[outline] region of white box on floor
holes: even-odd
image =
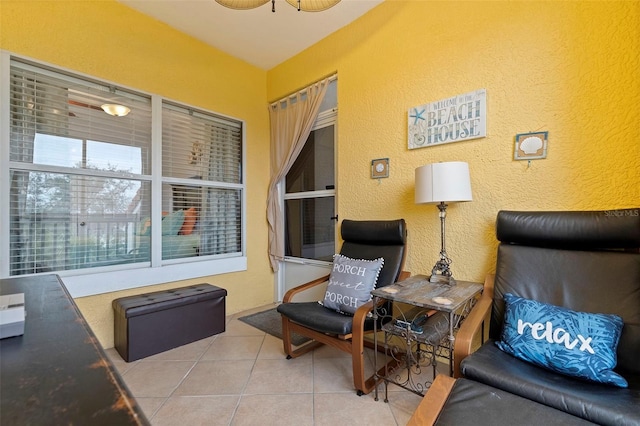
[[[0,339],[10,337],[23,335],[24,333],[25,312],[24,305],[24,293],[17,293],[19,294],[4,295],[0,296]]]

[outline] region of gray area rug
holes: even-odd
[[[268,310],[252,314],[237,319],[260,330],[276,337],[282,340],[282,322],[281,315],[277,312],[276,307]],[[291,339],[293,345],[298,346],[310,340],[306,337],[293,333],[292,334]]]

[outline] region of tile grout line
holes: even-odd
[[[182,378],[172,390],[169,394],[155,411],[153,415],[149,420],[152,421],[153,417],[160,411],[173,396],[175,392],[185,380],[198,363],[213,344],[217,338],[217,334],[212,340],[210,344],[204,349],[198,358],[194,361],[192,366],[188,370]],[[173,360],[175,361],[179,361],[181,362],[186,360]]]
[[[245,395],[246,390],[252,375],[255,369],[256,364],[260,353],[262,349],[265,344],[266,338],[266,332],[262,337],[262,341],[253,361],[253,364],[250,370],[247,380],[244,385],[239,394],[239,397],[230,419],[229,422],[229,426],[232,425],[238,411],[238,409]],[[239,319],[235,318],[236,322]]]

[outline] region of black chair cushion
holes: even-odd
[[[345,314],[341,314],[328,309],[316,302],[302,302],[298,303],[288,303],[282,304],[277,307],[277,311],[294,322],[323,333],[339,335],[346,335],[352,333],[352,329],[353,317]],[[371,326],[365,329],[372,329],[373,322],[370,320]]]
[[[484,384],[557,409],[596,423],[613,425],[640,424],[640,375],[625,374],[625,378],[629,383],[628,389],[589,382],[559,374],[520,360],[503,352],[496,347],[493,340],[489,340],[478,350],[463,360],[461,364],[461,370],[464,377]]]
[[[440,426],[508,425],[529,426],[552,425],[575,426],[595,424],[558,410],[483,384],[462,378],[456,380],[444,407],[435,423]]]

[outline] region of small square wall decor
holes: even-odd
[[[514,160],[522,160],[543,159],[547,157],[548,133],[547,131],[540,132],[516,134],[515,139]]]
[[[382,158],[380,159],[375,159],[371,161],[371,178],[377,179],[389,177],[389,158]]]

